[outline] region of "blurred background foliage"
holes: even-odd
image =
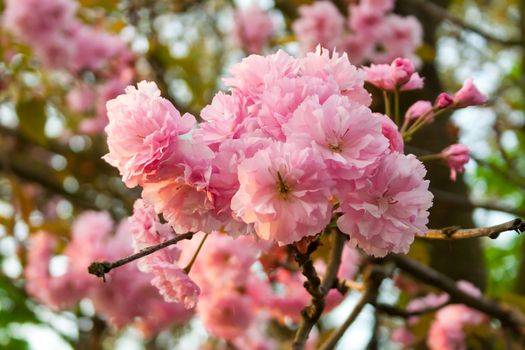
[[[97,349],[97,337],[105,337],[106,348],[127,347],[124,338],[137,337],[126,331],[123,337],[109,335],[88,305],[57,316],[29,299],[23,290],[22,271],[27,237],[41,228],[50,231],[67,241],[72,218],[85,209],[109,210],[116,219],[127,216],[138,193],[124,187],[116,171],[100,158],[106,151],[104,135],[86,135],[78,132],[78,125],[87,115],[69,110],[65,102],[66,94],[80,80],[94,85],[100,77],[86,71],[74,77],[57,70],[43,70],[30,49],[4,30],[0,30],[0,133],[0,347],[7,349],[26,349],[40,331],[45,333],[42,339],[67,344],[75,348]],[[473,151],[474,159],[469,165],[465,179],[469,189],[468,195],[451,187],[441,188],[435,197],[445,206],[436,222],[443,226],[456,224],[446,212],[458,206],[480,226],[513,217],[525,217],[525,0],[459,0],[447,1],[397,0],[397,11],[415,13],[423,23],[426,32],[433,34],[417,52],[427,67],[435,69],[444,91],[455,91],[465,78],[472,76],[490,99],[489,106],[457,112],[444,127],[448,138],[460,137]],[[80,0],[79,16],[86,23],[120,35],[136,53],[137,80],[155,80],[163,92],[180,110],[198,116],[200,109],[210,102],[229,66],[246,55],[229,40],[235,0]],[[482,242],[484,261],[471,261],[488,276],[487,285],[489,296],[501,297],[525,311],[525,245],[520,237],[509,235],[496,240]],[[260,1],[264,8],[270,9],[279,28],[268,52],[281,48],[294,52],[299,52],[290,27],[299,6],[312,1],[288,0]],[[418,242],[410,253],[419,260],[431,263],[428,247]],[[151,349],[169,347],[173,340],[161,340],[144,346]],[[440,92],[440,85],[430,86],[433,96]],[[346,9],[344,0],[335,1],[342,10]],[[0,0],[0,11],[5,6]]]

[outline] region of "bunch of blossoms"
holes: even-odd
[[[120,94],[131,81],[134,75],[132,67],[134,58],[132,53],[124,42],[117,36],[86,25],[75,17],[77,3],[72,0],[7,0],[2,18],[2,26],[20,40],[32,48],[36,56],[46,68],[64,70],[70,72],[73,78],[86,71],[91,71],[103,82],[96,88],[87,83],[77,82],[68,95],[66,101],[71,110],[78,113],[95,114],[96,117],[91,120],[86,120],[79,126],[82,132],[92,133],[101,132],[107,123],[105,104],[108,100]]]
[[[450,303],[448,294],[445,293],[437,295],[432,293],[425,296],[418,298],[412,300],[406,307],[407,311],[411,313],[424,312],[435,312],[435,317],[431,323],[426,343],[430,350],[448,350],[467,349],[465,338],[466,328],[477,326],[488,323],[488,317],[482,313],[478,311],[461,304],[454,304]],[[406,347],[411,347],[415,345],[417,341],[416,337],[412,334],[411,329],[417,329],[420,322],[428,322],[422,321],[420,316],[412,316],[407,321],[407,326],[393,331],[392,336],[392,340],[402,344]],[[458,281],[457,286],[460,290],[477,298],[481,297],[481,292],[477,288],[467,281]]]
[[[140,273],[135,264],[129,264],[118,270],[109,273],[105,284],[100,284],[98,280],[85,272],[92,260],[113,260],[132,253],[130,232],[131,226],[128,220],[124,220],[115,229],[113,219],[105,212],[91,212],[87,211],[80,216],[73,222],[71,240],[65,247],[62,253],[67,259],[67,268],[65,273],[57,275],[50,272],[50,263],[58,243],[56,236],[44,231],[39,231],[29,239],[28,259],[24,274],[26,281],[26,289],[29,295],[53,310],[73,309],[82,299],[88,298],[92,302],[96,313],[109,322],[113,327],[119,329],[129,324],[137,328],[146,336],[152,336],[172,325],[185,323],[193,316],[193,311],[177,303],[167,303],[150,283],[153,275]]]
[[[272,242],[256,240],[254,236],[245,235],[235,239],[228,235],[217,232],[210,234],[199,232],[189,241],[181,241],[175,246],[171,246],[166,250],[161,250],[145,257],[141,260],[139,266],[142,270],[151,272],[154,276],[151,283],[156,286],[167,301],[183,303],[191,307],[195,304],[198,295],[197,314],[210,334],[221,339],[227,340],[239,348],[256,349],[279,349],[278,344],[267,339],[266,334],[272,322],[276,322],[284,328],[289,321],[296,322],[300,320],[301,312],[311,301],[311,297],[303,287],[305,278],[299,271],[280,266],[284,252],[283,248]],[[134,213],[130,220],[135,251],[140,252],[144,247],[156,245],[171,239],[169,224],[161,224],[153,209],[142,200],[137,200],[134,207]],[[351,280],[356,277],[360,256],[356,250],[347,246],[343,250],[341,267],[338,272],[338,278],[342,281]],[[340,303],[345,297],[339,291],[331,290],[327,297],[326,313]],[[315,263],[318,271],[323,274],[324,264],[322,260],[317,259]],[[312,347],[315,339],[311,339]]]
[[[318,1],[310,5],[304,5],[299,8],[299,17],[292,25],[293,30],[304,51],[312,51],[319,44],[325,47],[347,53],[351,61],[355,64],[360,64],[368,62],[383,63],[389,63],[397,57],[406,57],[416,60],[415,51],[422,43],[422,27],[418,20],[412,16],[403,17],[391,12],[394,6],[394,0],[360,0],[349,5],[348,12],[348,18],[344,18],[335,5],[329,1]]]

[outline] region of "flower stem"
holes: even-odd
[[[385,107],[385,114],[391,118],[390,101],[390,97],[389,99],[388,92],[385,90],[383,90],[383,94]]]
[[[400,96],[399,88],[396,87],[394,94],[394,103],[395,109],[394,114],[395,112],[395,118],[394,120],[396,124],[397,125],[399,126],[401,121],[400,120],[400,111],[399,94]]]
[[[184,271],[187,275],[190,272],[193,265],[197,258],[197,257],[201,250],[204,244],[204,243],[209,235],[209,233],[206,233],[204,237],[202,239],[197,249],[192,258],[188,264],[184,269]]]

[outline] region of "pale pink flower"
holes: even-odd
[[[449,167],[451,171],[450,177],[452,181],[456,181],[457,173],[460,173],[464,171],[464,167],[470,159],[470,151],[468,147],[462,144],[453,144],[442,150],[440,154],[442,158],[446,162]]]
[[[326,81],[332,79],[336,82],[342,95],[346,96],[353,101],[368,106],[370,105],[372,100],[369,92],[364,88],[364,84],[366,73],[362,70],[357,68],[351,64],[346,53],[340,54],[334,51],[330,56],[329,50],[317,46],[315,53],[307,53],[305,57],[300,60],[301,66],[301,74],[318,77]]]
[[[398,57],[392,62],[390,67],[391,71],[392,78],[396,86],[400,86],[408,83],[411,77],[415,71],[413,63],[409,59],[403,58]]]
[[[354,280],[356,277],[359,270],[359,266],[362,261],[361,255],[359,254],[358,250],[347,245],[345,245],[343,249],[342,257],[340,267],[337,276],[341,281],[348,280]]]
[[[407,305],[406,309],[410,312],[416,312],[425,310],[432,309],[444,306],[449,300],[449,295],[445,293],[439,294],[430,293],[422,297],[417,298],[410,301]],[[411,316],[408,321],[411,326],[416,323],[420,320],[419,316]]]
[[[429,181],[424,179],[426,170],[421,162],[417,160],[415,156],[396,153],[391,153],[382,159],[374,174],[346,189],[344,195],[340,198],[342,215],[337,222],[339,228],[350,236],[350,244],[354,246],[358,245],[369,254],[376,256],[383,256],[390,252],[407,253],[416,234],[425,233],[428,220],[428,210],[432,204],[432,194],[428,191]]]
[[[454,102],[454,97],[447,93],[443,92],[444,93],[440,93],[436,99],[435,104],[437,107],[442,109],[451,106]]]
[[[130,86],[126,89],[126,94],[121,95],[107,103],[108,115],[110,122],[106,128],[108,139],[109,153],[103,158],[109,163],[118,168],[127,186],[132,187],[142,183],[144,176],[157,170],[159,163],[169,152],[170,146],[177,142],[178,136],[188,133],[193,127],[195,123],[194,117],[189,114],[181,115],[171,103],[160,96],[160,91],[155,83],[142,81],[136,87]]]
[[[276,240],[280,245],[288,244],[298,241],[304,237],[314,235],[320,232],[330,221],[332,206],[329,200],[331,180],[327,173],[322,159],[318,158],[310,148],[298,148],[292,144],[276,142],[268,148],[257,152],[253,158],[244,160],[239,166],[238,171],[240,186],[231,203],[232,210],[246,223],[253,223],[258,236],[267,240]]]
[[[212,150],[216,151],[221,142],[230,139],[238,139],[246,130],[245,123],[243,123],[248,116],[248,111],[246,98],[242,94],[234,92],[230,95],[218,92],[214,97],[211,103],[203,108],[201,112],[201,117],[204,121],[199,124],[199,128],[194,132],[193,136],[194,140],[207,144]]]
[[[151,284],[156,287],[167,302],[173,302],[183,304],[185,308],[190,309],[196,306],[200,292],[200,288],[193,282],[183,270],[173,263],[164,262],[160,261],[160,262],[149,264],[149,266],[154,277],[151,281]]]
[[[74,1],[66,0],[6,0],[5,5],[5,11],[2,17],[4,27],[18,36],[28,43],[43,41],[39,43],[44,46],[47,42],[55,39],[55,35],[65,27],[69,26],[70,22],[73,20],[77,5]]]
[[[480,298],[482,295],[481,291],[475,286],[470,282],[463,280],[459,280],[456,284],[459,289],[468,294],[476,298]]]
[[[248,104],[258,100],[260,95],[264,93],[268,87],[273,86],[279,79],[296,77],[299,70],[299,63],[297,59],[281,50],[276,53],[269,56],[251,55],[243,59],[241,62],[234,65],[230,68],[231,77],[222,79],[228,87],[236,89],[245,97]]]
[[[142,196],[144,200],[154,206],[156,213],[161,213],[177,233],[205,231],[210,232],[219,228],[217,220],[211,216],[210,212],[213,208],[212,197],[208,190],[211,173],[211,161],[213,157],[213,153],[206,145],[197,143],[186,139],[179,139],[168,155],[162,161],[158,162],[156,172],[144,179]]]
[[[370,40],[375,40],[381,35],[384,21],[384,12],[380,11],[376,8],[370,6],[365,2],[361,1],[358,5],[350,5],[348,23],[349,27],[355,32],[364,34],[369,37]]]
[[[369,39],[364,33],[356,33],[346,34],[341,40],[338,46],[338,50],[346,53],[351,63],[357,65],[365,63],[371,56],[373,52],[374,48],[374,41]]]
[[[413,90],[422,89],[424,85],[424,78],[423,78],[416,72],[410,77],[409,81],[400,88],[401,91],[408,91]]]
[[[161,224],[153,207],[149,205],[139,198],[134,204],[133,215],[129,220],[129,230],[132,236],[134,251],[137,252],[145,248],[156,245],[175,237],[171,228],[168,224]],[[180,251],[175,244],[145,257],[138,262],[138,267],[145,272],[149,270],[148,266],[150,262],[158,261],[173,262],[177,261],[180,255]]]
[[[420,118],[423,118],[430,123],[433,119],[433,112],[432,114],[433,107],[431,102],[422,100],[417,101],[409,107],[405,114],[405,119],[409,121],[414,121]]]
[[[247,296],[233,292],[234,293],[222,293],[211,298],[203,299],[199,304],[199,314],[206,328],[215,336],[228,340],[232,340],[243,335],[246,330],[250,325],[253,319],[254,315],[250,299]]]
[[[291,272],[284,269],[278,269],[275,273],[274,279],[280,288],[276,288],[278,292],[270,298],[268,307],[272,316],[284,323],[287,318],[297,322],[301,319],[301,310],[309,304],[311,297],[305,289],[303,285],[304,281],[304,277],[298,272]]]
[[[392,120],[392,119],[385,115],[378,113],[373,113],[374,117],[379,118],[381,121],[382,129],[382,133],[385,138],[389,141],[389,148],[391,152],[396,152],[403,153],[404,149],[404,143],[403,138],[400,132],[398,127]]]
[[[235,11],[234,22],[233,36],[236,43],[238,45],[250,54],[261,52],[263,48],[272,36],[275,30],[269,13],[261,9],[255,5],[244,8],[240,8]]]
[[[487,102],[487,97],[478,90],[471,79],[467,79],[463,84],[462,88],[455,93],[454,98],[454,102],[457,107],[464,107],[482,105]]]
[[[333,95],[321,105],[316,96],[309,97],[294,113],[293,117],[283,128],[288,141],[296,145],[300,148],[312,146],[323,158],[332,177],[342,179],[354,179],[362,176],[366,168],[376,163],[388,147],[388,141],[383,136],[381,130],[381,122],[378,118],[374,118],[370,109],[360,104],[355,103],[343,96]]]
[[[414,52],[422,43],[423,31],[421,23],[413,16],[408,16],[404,17],[394,14],[388,14],[385,18],[379,40],[385,51],[380,53],[377,53],[374,58],[378,62],[390,62],[397,57],[413,57]]]
[[[298,40],[306,51],[311,51],[318,45],[331,49],[335,47],[339,37],[343,31],[344,21],[343,17],[334,4],[329,1],[319,1],[309,5],[303,5],[298,9],[299,17],[292,25],[293,30]]]

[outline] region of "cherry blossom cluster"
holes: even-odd
[[[259,240],[253,236],[245,235],[235,239],[226,234],[215,232],[209,235],[199,231],[190,241],[180,241],[177,245],[145,257],[138,262],[141,270],[151,273],[154,277],[151,282],[165,299],[191,309],[197,304],[196,310],[205,327],[211,335],[230,341],[239,348],[254,349],[278,349],[278,344],[267,339],[264,335],[272,320],[284,325],[289,321],[298,322],[301,316],[301,310],[309,304],[311,297],[304,288],[305,277],[291,265],[286,267],[282,265],[287,253],[285,249],[272,242]],[[160,223],[158,217],[151,207],[142,200],[138,200],[134,207],[134,213],[130,220],[134,246],[137,251],[147,246],[156,245],[175,236],[169,225]],[[361,258],[356,250],[347,246],[343,250],[342,263],[337,275],[341,281],[351,280],[356,277]],[[339,291],[331,290],[327,297],[325,312],[329,311],[340,303],[345,297]],[[324,261],[316,258],[315,265],[319,273],[323,274],[325,269]]]
[[[332,222],[348,235],[352,246],[359,246],[371,255],[383,256],[389,252],[407,252],[416,234],[425,232],[432,195],[428,190],[425,167],[414,155],[404,155],[401,135],[387,116],[372,113],[369,108],[371,97],[364,87],[366,73],[350,64],[347,56],[320,50],[297,59],[281,51],[267,57],[252,55],[232,67],[231,76],[223,81],[230,89],[228,94],[219,92],[201,114],[202,122],[197,126],[194,117],[188,114],[182,115],[163,97],[154,83],[141,82],[107,104],[110,122],[107,128],[109,152],[104,159],[120,170],[124,181],[130,187],[143,186],[142,196],[178,233],[222,231],[234,236],[250,234],[285,246],[319,234]]]
[[[449,302],[450,296],[445,293],[439,295],[431,293],[428,295],[414,299],[407,304],[407,312],[415,312],[427,310],[430,312],[435,309],[435,317],[431,323],[426,343],[430,350],[444,350],[467,349],[465,341],[465,332],[467,328],[480,325],[489,321],[488,317],[482,313],[467,306],[462,304],[453,304]],[[416,340],[409,328],[417,327],[421,320],[420,316],[413,316],[408,319],[406,327],[396,329],[392,334],[392,340],[402,344],[406,347],[411,347],[415,345]],[[457,281],[458,288],[470,295],[477,298],[481,297],[481,291],[467,281]]]
[[[74,76],[86,71],[91,71],[104,82],[97,87],[87,83],[78,82],[68,94],[66,100],[68,107],[74,112],[95,115],[95,118],[83,120],[80,126],[81,132],[92,133],[101,132],[107,123],[105,104],[108,100],[117,96],[132,81],[133,75],[132,65],[134,57],[124,41],[117,36],[85,24],[75,17],[77,3],[72,0],[7,0],[2,18],[2,25],[24,43],[30,45],[35,54],[45,67],[69,71]]]
[[[331,1],[317,1],[310,5],[304,5],[299,8],[299,17],[293,24],[294,33],[301,44],[305,52],[311,51],[319,44],[324,47],[347,53],[351,61],[355,64],[360,64],[368,62],[388,63],[397,57],[406,57],[416,61],[414,52],[422,43],[422,26],[414,16],[400,16],[391,12],[394,6],[395,0],[361,0],[357,2],[352,1],[348,8],[348,15],[346,19]]]
[[[26,287],[28,294],[54,310],[71,309],[83,299],[88,298],[92,303],[97,314],[103,317],[115,328],[121,328],[127,325],[132,325],[138,328],[147,336],[153,335],[172,325],[185,323],[193,316],[194,310],[190,308],[185,308],[182,304],[166,302],[152,285],[152,275],[140,272],[135,264],[129,264],[106,275],[106,283],[102,284],[97,278],[86,273],[88,266],[94,260],[115,260],[132,253],[130,232],[132,226],[129,220],[124,220],[116,227],[109,214],[102,212],[85,212],[73,222],[71,240],[65,247],[61,255],[67,257],[67,267],[65,272],[60,274],[50,272],[50,264],[59,243],[55,235],[42,231],[32,235],[29,242],[28,259],[24,274],[27,282]]]

